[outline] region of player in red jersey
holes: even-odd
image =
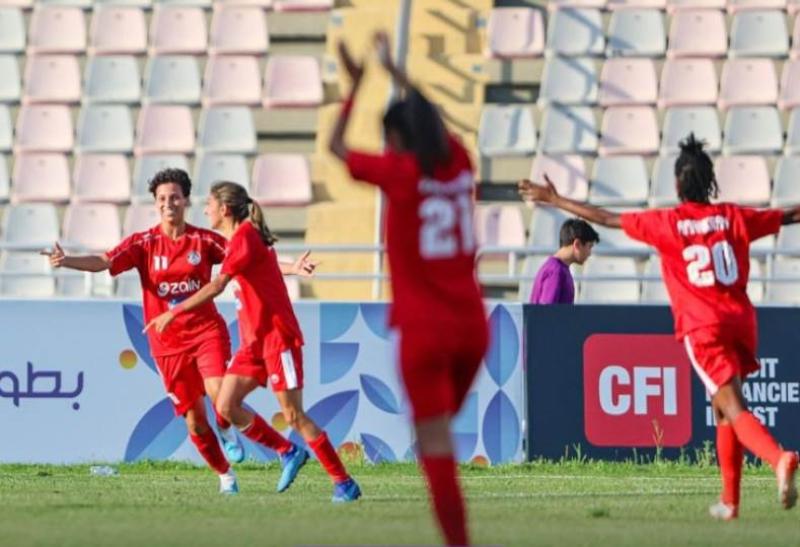
[[[309,456],[306,450],[291,443],[266,423],[262,417],[245,409],[243,403],[246,396],[258,387],[270,384],[278,400],[287,423],[302,435],[334,482],[333,502],[355,501],[361,494],[358,485],[348,474],[326,434],[304,412],[302,402],[303,375],[302,356],[303,337],[291,304],[274,247],[275,239],[267,228],[261,208],[248,195],[243,186],[230,182],[219,182],[212,186],[205,211],[213,228],[219,230],[229,239],[220,275],[188,299],[150,321],[146,328],[166,335],[173,330],[172,321],[179,321],[194,310],[211,303],[212,299],[222,293],[229,282],[235,281],[241,345],[225,376],[217,403],[217,411],[240,428],[249,428],[251,438],[280,453],[283,470],[277,489],[280,493],[289,487]]]
[[[782,225],[800,222],[800,208],[785,210],[774,209],[758,210],[727,203],[712,203],[718,192],[712,161],[692,134],[681,145],[681,152],[675,163],[676,188],[681,203],[678,207],[618,214],[560,196],[550,180],[545,176],[546,185],[534,184],[526,180],[520,182],[520,193],[524,198],[559,208],[608,227],[621,228],[631,237],[654,246],[661,256],[663,277],[668,291],[675,322],[676,337],[683,342],[695,370],[710,393],[717,420],[717,447],[723,486],[720,502],[709,508],[712,517],[731,521],[738,516],[740,482],[744,447],[770,464],[777,476],[780,502],[787,509],[795,506],[797,495],[794,479],[798,463],[798,453],[781,449],[769,432],[748,409],[740,387],[744,378],[760,368],[756,358],[757,340],[756,314],[746,291],[749,273],[749,247],[753,241],[779,231]]]
[[[354,60],[343,43],[339,45],[341,64],[350,75],[352,86],[330,140],[330,151],[345,162],[353,178],[378,186],[387,199],[386,240],[393,296],[390,322],[400,335],[400,370],[412,410],[421,465],[427,480],[435,512],[447,544],[464,545],[469,543],[463,499],[458,480],[450,424],[461,407],[488,347],[488,328],[482,296],[475,269],[476,247],[473,223],[475,189],[472,164],[465,149],[455,137],[448,133],[437,110],[394,64],[389,54],[388,36],[378,33],[375,43],[383,65],[406,94],[405,98],[390,105],[383,119],[386,148],[382,154],[369,154],[348,149],[344,137],[354,99],[361,82],[364,67]]]

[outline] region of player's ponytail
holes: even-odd
[[[232,216],[237,223],[248,221],[252,223],[258,231],[264,244],[268,246],[273,246],[277,239],[271,232],[267,226],[263,212],[260,206],[250,198],[245,188],[238,184],[226,181],[214,183],[210,190],[211,195],[221,203],[227,206]]]
[[[704,143],[695,138],[694,133],[690,133],[686,139],[680,142],[680,154],[675,163],[675,173],[679,197],[683,201],[702,203],[707,203],[718,196],[718,187],[711,158],[704,150]]]

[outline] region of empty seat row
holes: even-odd
[[[99,5],[114,5],[146,8],[161,5],[189,6],[203,8],[212,8],[215,4],[214,0],[3,0],[3,5],[28,9],[38,5],[51,5],[75,7],[86,9]],[[292,12],[325,11],[332,9],[334,4],[334,0],[222,0],[223,2],[238,5],[257,6],[261,8],[278,12]]]
[[[726,9],[730,12],[734,13],[745,10],[762,9],[787,9],[791,15],[800,11],[800,1],[796,0],[549,0],[547,4],[549,10],[553,11],[564,8],[573,7],[581,7],[612,10],[634,8],[647,8],[666,9],[670,14],[680,10],[703,9]]]

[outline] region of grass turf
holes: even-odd
[[[280,469],[275,465],[244,464],[237,467],[242,493],[231,498],[217,495],[218,479],[206,469],[175,463],[144,463],[119,466],[119,477],[91,477],[88,466],[0,465],[0,545],[39,545],[84,546],[96,545],[199,546],[330,544],[435,544],[440,540],[428,510],[426,491],[414,465],[350,465],[365,494],[358,503],[337,506],[330,503],[331,485],[316,462],[308,464],[289,491],[277,495],[274,490]],[[716,545],[735,546],[800,545],[800,512],[779,509],[772,474],[766,469],[748,467],[743,483],[743,503],[739,522],[718,523],[707,518],[707,506],[719,495],[716,467],[666,463],[640,464],[575,462],[539,463],[488,468],[469,466],[462,468],[462,481],[466,488],[473,541],[477,543],[512,545]]]

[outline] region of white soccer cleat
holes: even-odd
[[[795,477],[798,466],[798,453],[786,450],[781,456],[776,467],[776,472],[778,483],[778,490],[779,500],[784,509],[790,509],[795,506],[798,498],[798,494],[795,482]]]
[[[231,468],[227,473],[219,475],[220,481],[220,493],[227,495],[233,495],[238,494],[239,490],[237,479],[235,474]]]
[[[712,518],[722,521],[730,521],[738,518],[738,507],[736,506],[727,504],[721,501],[709,506],[709,513]]]

